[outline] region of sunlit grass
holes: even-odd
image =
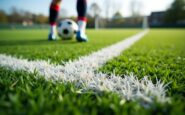
[[[113,72],[120,75],[129,74],[132,72],[140,78],[146,75],[148,75],[154,82],[156,77],[167,83],[171,82],[168,88],[167,96],[171,97],[171,103],[163,104],[154,103],[148,107],[145,107],[141,104],[137,102],[131,102],[120,99],[118,95],[106,92],[96,94],[91,92],[83,94],[76,93],[76,90],[73,84],[62,84],[58,82],[54,83],[50,81],[47,81],[40,76],[31,74],[24,71],[13,71],[0,67],[0,114],[88,114],[104,114],[108,115],[119,114],[136,114],[140,115],[147,114],[175,114],[179,115],[184,114],[185,106],[184,90],[185,88],[185,44],[185,30],[174,30],[172,29],[168,30],[160,29],[162,30],[155,29],[157,30],[152,30],[141,40],[129,49],[125,51],[122,55],[110,61],[102,68],[99,70],[107,73],[111,73]],[[105,30],[97,31],[89,30],[88,34],[90,38],[90,42],[86,43],[77,43],[74,41],[67,41],[63,42],[59,40],[53,42],[49,42],[46,40],[47,36],[47,30],[38,30],[16,30],[12,31],[4,30],[0,32],[0,53],[4,53],[31,59],[31,60],[42,59],[46,60],[50,59],[53,63],[60,63],[61,61],[66,61],[70,59],[74,59],[92,52],[121,40],[140,31],[141,30]]]
[[[161,80],[166,83],[170,83],[169,87],[168,88],[168,96],[172,97],[172,106],[175,105],[179,105],[177,109],[175,106],[172,108],[172,112],[179,109],[179,110],[183,111],[184,108],[185,110],[185,103],[184,105],[185,100],[184,96],[185,92],[185,41],[185,31],[184,29],[174,30],[154,29],[147,35],[141,40],[137,43],[131,48],[126,51],[120,56],[110,61],[102,68],[100,70],[104,72],[109,73],[113,72],[120,75],[133,73],[134,74],[141,78],[145,76],[149,76],[154,82],[156,78],[157,78]]]
[[[137,33],[142,30],[136,29],[116,29],[112,30],[98,30],[96,31],[92,30],[88,30],[87,33],[89,37],[89,42],[85,43],[79,43],[74,40],[72,41],[64,41],[60,40],[48,42],[47,39],[48,31],[46,30],[11,30],[13,31],[5,30],[1,30],[0,33],[0,53],[3,53],[13,55],[20,57],[27,58],[31,60],[39,59],[46,60],[50,60],[50,61],[55,63],[59,63],[62,61],[66,61],[77,58],[80,56],[85,55],[92,53],[92,52],[119,41],[122,40],[127,37],[133,35]]]

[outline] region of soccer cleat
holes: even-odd
[[[50,41],[57,40],[57,35],[53,34],[50,33],[48,37],[49,42]]]
[[[83,32],[78,31],[76,34],[76,40],[79,42],[87,42],[88,40],[88,39],[85,33]]]

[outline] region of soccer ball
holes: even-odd
[[[63,40],[70,40],[75,37],[76,34],[78,30],[78,26],[73,20],[69,19],[65,19],[65,20],[59,22],[58,27],[58,34],[61,38]]]

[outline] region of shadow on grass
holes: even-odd
[[[59,39],[55,41],[49,41],[46,39],[36,39],[34,40],[0,40],[0,46],[7,46],[22,45],[51,45],[64,44],[62,45],[69,44],[78,44],[79,42],[74,41],[76,40],[63,40],[63,41]]]

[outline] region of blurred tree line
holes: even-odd
[[[130,6],[132,15],[131,17],[124,17],[119,11],[120,9],[119,4],[114,6],[110,2],[110,0],[105,0],[105,7],[103,11],[105,11],[105,17],[101,16],[102,12],[101,14],[102,9],[96,3],[92,3],[89,9],[87,17],[88,17],[88,27],[92,28],[103,27],[101,28],[112,27],[127,27],[128,24],[128,27],[135,26],[142,26],[143,16],[141,16],[139,11],[141,8],[140,4],[135,2],[131,2]],[[48,16],[46,16],[42,14],[35,14],[28,11],[20,10],[16,8],[12,8],[10,13],[7,13],[2,10],[0,10],[0,23],[9,24],[21,24],[25,25],[42,24],[48,24]],[[163,23],[170,24],[181,23],[185,24],[185,0],[174,0],[174,1],[169,8],[165,12]],[[61,14],[59,19],[70,18],[76,21],[76,17],[67,17],[67,12],[65,9],[61,9],[60,13],[64,15],[62,17]],[[110,12],[112,12],[112,16],[110,16]],[[112,10],[110,9],[112,6]]]
[[[167,23],[185,23],[185,0],[175,0],[171,5],[169,9],[166,11],[165,16],[164,22]]]
[[[2,10],[0,10],[0,23],[4,23],[4,24],[8,23],[11,24],[15,23],[28,25],[32,25],[33,23],[38,24],[46,24],[48,21],[48,17],[42,14],[35,14],[28,11],[20,10],[14,7],[11,10],[11,12],[9,14],[5,12]]]

